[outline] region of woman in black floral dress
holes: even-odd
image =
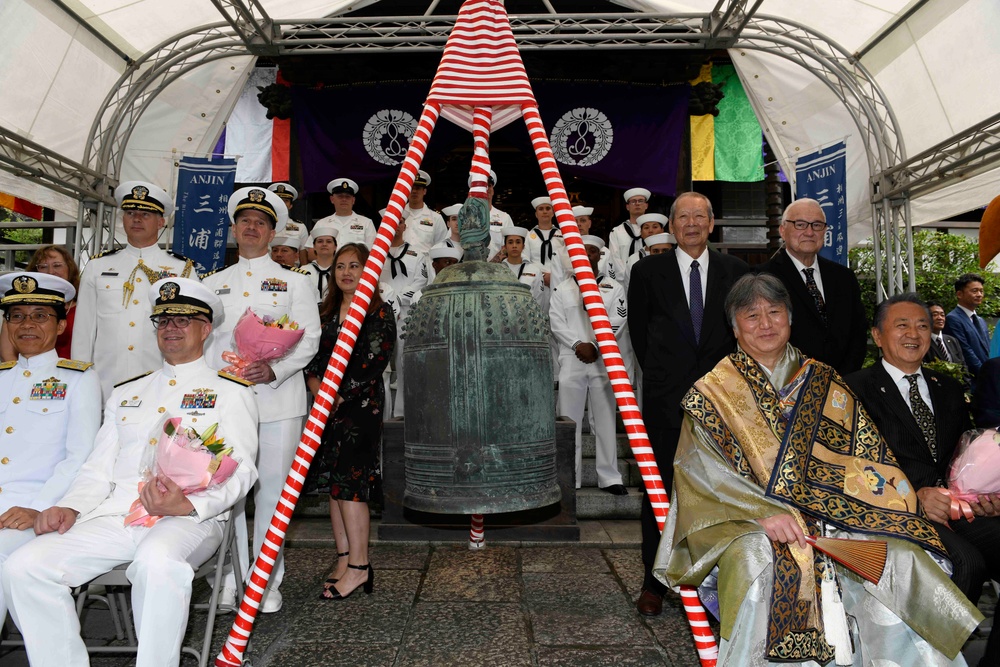
[[[338,554],[337,563],[324,586],[323,599],[342,600],[360,586],[369,594],[373,587],[373,573],[368,557],[370,518],[368,505],[380,475],[379,460],[385,399],[382,375],[393,354],[396,337],[395,317],[391,308],[375,292],[348,364],[317,455],[318,463],[330,469],[330,513]],[[314,395],[318,392],[322,379],[369,254],[362,244],[344,244],[334,256],[334,278],[327,296],[321,306],[322,332],[319,349],[314,359],[305,369],[308,386]]]

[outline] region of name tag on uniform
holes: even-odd
[[[117,276],[120,274],[116,271],[106,271],[101,273],[101,276]]]
[[[220,288],[222,289],[215,290],[215,294],[218,295],[226,295],[230,293],[232,289],[228,288]]]
[[[30,400],[64,400],[66,396],[66,384],[61,382],[56,378],[52,377],[34,385],[33,385],[30,396]]]
[[[261,282],[261,291],[268,292],[287,292],[287,282],[276,278],[269,278]]]
[[[139,407],[142,401],[137,397],[133,397],[132,399],[122,400],[119,407]]]

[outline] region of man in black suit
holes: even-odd
[[[953,337],[943,332],[946,322],[946,312],[942,304],[936,301],[928,301],[927,305],[931,316],[931,345],[924,359],[925,363],[937,360],[941,360],[958,364],[967,368],[960,342]]]
[[[673,463],[682,421],[681,398],[693,383],[736,348],[732,328],[724,313],[724,300],[732,284],[750,269],[742,260],[708,249],[708,238],[715,226],[711,202],[701,194],[689,192],[678,195],[671,208],[669,226],[678,243],[674,250],[641,259],[633,268],[629,288],[628,318],[630,337],[643,374],[643,418],[664,486],[670,492],[673,476]],[[651,571],[660,537],[650,502],[644,494],[642,508],[642,555],[645,572],[643,591],[637,603],[638,611],[645,615],[659,615],[666,587],[652,576]]]
[[[826,227],[826,217],[819,203],[814,199],[802,198],[792,203],[785,210],[778,230],[785,246],[758,270],[777,276],[783,283],[791,295],[793,315],[790,343],[808,356],[830,365],[842,375],[860,370],[866,354],[868,324],[857,278],[849,268],[818,256],[823,246]]]
[[[971,425],[962,386],[950,378],[920,366],[930,344],[931,318],[926,306],[915,293],[895,295],[879,304],[872,334],[884,357],[877,363],[845,378],[851,389],[857,394],[912,485],[927,516],[934,523],[953,563],[952,581],[976,604],[986,578],[1000,579],[1000,495],[982,496],[970,505],[976,518],[970,522],[964,518],[952,519],[950,513],[950,496],[943,492],[949,464],[960,437]],[[1000,633],[991,633],[981,667],[1000,665]]]

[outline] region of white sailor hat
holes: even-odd
[[[445,217],[449,217],[458,215],[459,211],[461,210],[462,204],[453,204],[453,205],[442,208],[441,212]]]
[[[659,233],[657,234],[651,235],[644,240],[644,243],[647,248],[656,245],[669,243],[676,245],[676,239],[672,234],[666,233]]]
[[[517,236],[522,238],[522,239],[527,237],[528,232],[525,228],[514,225],[502,226],[501,233],[504,238],[511,236]]]
[[[605,246],[604,240],[599,237],[594,235],[582,235],[581,239],[584,245],[589,245],[597,247],[603,249]]]
[[[138,181],[127,181],[119,185],[115,190],[114,196],[120,209],[125,210],[136,210],[153,212],[169,218],[174,210],[174,203],[166,192],[161,188],[148,182]]]
[[[636,221],[640,226],[647,222],[658,222],[666,229],[669,221],[667,216],[657,213],[646,213],[636,218]]]
[[[421,186],[426,187],[430,185],[432,180],[430,175],[426,171],[418,170],[418,174],[413,184],[415,186]]]
[[[278,195],[281,199],[285,200],[294,201],[298,196],[298,191],[288,183],[280,182],[279,183],[275,183],[269,186],[268,189]]]
[[[573,206],[572,210],[574,217],[591,216],[593,213],[594,209],[593,207],[577,206]]]
[[[301,239],[297,236],[286,235],[276,235],[275,236],[269,245],[272,248],[276,246],[286,246],[298,250],[301,248]]]
[[[6,309],[16,305],[34,305],[63,306],[75,297],[76,291],[72,284],[62,278],[49,274],[37,272],[11,272],[0,277],[0,309]]]
[[[497,182],[497,178],[496,173],[490,169],[488,178],[489,184],[495,186]],[[471,187],[473,179],[471,173],[468,179],[468,186]]]
[[[313,241],[317,238],[324,236],[332,236],[335,240],[338,236],[339,230],[332,223],[317,223],[313,228],[309,236],[310,241]]]
[[[347,193],[352,195],[356,195],[359,189],[358,184],[353,180],[346,178],[338,178],[330,181],[327,185],[327,190],[329,194]]]
[[[539,206],[547,204],[547,205],[551,205],[551,198],[547,197],[538,197],[531,200],[531,205],[533,209],[537,209]]]
[[[177,277],[168,277],[158,281],[149,288],[148,297],[152,307],[152,316],[173,315],[195,316],[204,315],[210,318],[214,326],[218,326],[224,318],[224,309],[221,299],[215,292],[196,280]]]
[[[650,191],[644,188],[636,187],[625,191],[624,195],[624,200],[627,202],[632,198],[636,196],[641,196],[648,201],[650,199],[651,195]]]
[[[464,253],[463,249],[459,248],[443,245],[437,247],[431,248],[428,253],[431,260],[450,258],[460,261]]]
[[[229,198],[228,209],[230,220],[235,224],[236,215],[241,211],[249,209],[261,211],[271,219],[276,234],[281,234],[285,228],[288,218],[288,209],[279,196],[273,192],[256,186],[242,188],[234,192]]]

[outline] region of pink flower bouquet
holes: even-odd
[[[948,487],[954,497],[967,501],[975,501],[978,495],[996,493],[1000,492],[1000,435],[994,427],[987,429],[975,429],[965,432],[960,439],[950,465],[948,475]]]
[[[305,331],[300,329],[297,322],[290,321],[287,314],[276,320],[268,316],[260,317],[248,308],[234,327],[233,336],[235,351],[227,351],[222,354],[222,359],[231,365],[222,371],[243,377],[243,368],[256,361],[272,361],[282,358],[302,337]]]
[[[149,448],[152,452],[143,456],[139,472],[144,479],[139,482],[139,491],[159,474],[169,478],[180,487],[185,495],[216,487],[226,482],[237,470],[239,463],[229,456],[233,450],[225,445],[225,441],[216,434],[218,424],[211,425],[203,434],[199,434],[193,428],[181,428],[181,418],[167,418],[158,429],[159,437],[155,446]],[[132,504],[125,520],[125,526],[151,526],[161,517],[149,516],[138,497]]]

